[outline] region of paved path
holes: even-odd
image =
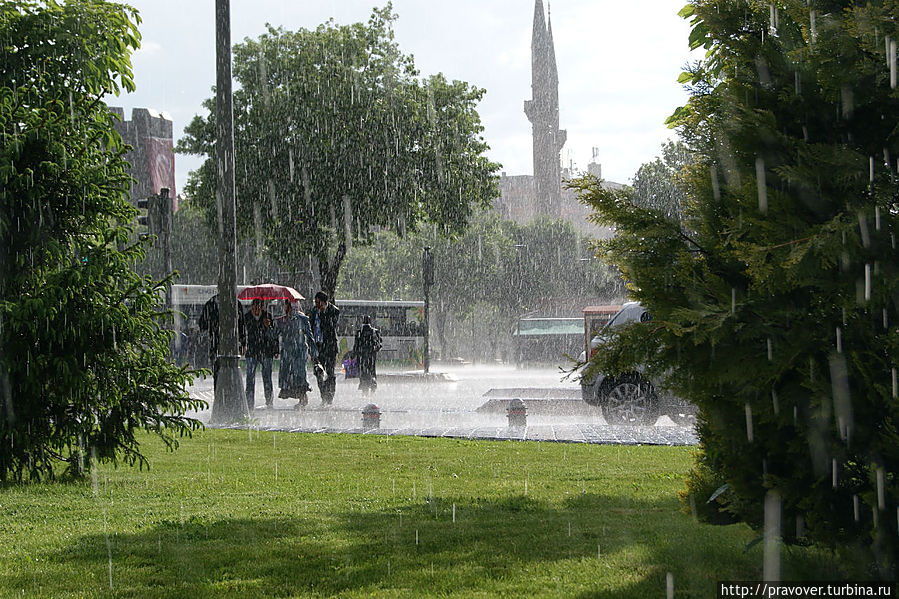
[[[533,403],[529,409],[528,427],[509,427],[504,411],[489,413],[477,409],[490,399],[490,389],[516,386],[560,388],[559,374],[557,370],[518,371],[510,367],[469,367],[450,370],[448,374],[453,382],[423,382],[401,377],[384,376],[375,395],[364,395],[356,389],[355,382],[339,378],[335,404],[329,407],[319,406],[317,392],[310,393],[310,405],[302,410],[292,410],[294,400],[276,399],[272,410],[255,409],[248,424],[237,428],[255,428],[266,430],[305,433],[347,433],[392,436],[396,435],[493,440],[518,440],[631,445],[693,445],[699,442],[692,427],[676,426],[664,416],[653,426],[629,426],[607,425],[599,410],[578,401],[566,401],[581,407],[576,410],[548,410]],[[361,408],[372,401],[381,409],[380,429],[363,430]],[[211,381],[207,379],[191,386],[190,395],[211,403],[214,398]],[[257,405],[263,402],[261,379],[256,380]],[[195,415],[208,424],[212,412],[208,409]],[[575,384],[562,382],[570,387],[570,400],[577,389]]]

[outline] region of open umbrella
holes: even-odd
[[[265,300],[289,300],[294,301],[306,299],[300,293],[291,287],[274,284],[262,284],[246,287],[238,294],[237,298],[241,300],[252,300],[256,299]]]

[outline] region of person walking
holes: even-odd
[[[376,368],[377,352],[382,348],[382,342],[379,330],[372,326],[370,316],[366,314],[362,318],[362,326],[356,331],[353,350],[355,354],[359,371],[359,389],[363,392],[374,392],[377,387],[376,374]]]
[[[244,313],[241,319],[243,323],[241,338],[246,364],[246,383],[245,390],[248,406],[251,411],[255,408],[254,392],[255,388],[255,376],[257,365],[261,366],[266,408],[271,409],[273,405],[272,363],[274,357],[278,352],[278,340],[277,333],[274,328],[272,316],[264,307],[262,299],[254,299],[248,312]]]
[[[314,341],[308,317],[300,310],[295,308],[293,300],[284,300],[284,315],[275,320],[275,327],[280,338],[280,363],[278,381],[280,398],[295,398],[299,400],[294,409],[299,409],[306,406],[308,402],[307,392],[312,390],[307,381],[306,368],[307,354],[311,354],[314,360],[317,356],[317,348]]]
[[[328,295],[320,290],[314,297],[314,306],[307,312],[318,353],[318,361],[315,371],[322,400],[322,405],[330,405],[333,401],[336,388],[335,364],[338,350],[337,329],[339,317],[339,309],[329,301]]]
[[[199,330],[207,333],[208,337],[208,358],[213,371],[213,388],[217,388],[217,379],[219,370],[218,351],[218,347],[220,335],[220,325],[219,308],[217,295],[213,295],[204,305],[198,321]],[[239,338],[243,338],[243,320],[238,317],[239,334]]]

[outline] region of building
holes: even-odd
[[[532,39],[532,99],[524,101],[524,112],[532,125],[533,175],[509,175],[502,173],[499,183],[500,197],[494,201],[494,209],[504,218],[523,224],[541,216],[563,219],[573,224],[579,232],[597,237],[610,237],[612,231],[587,222],[591,210],[579,202],[574,192],[564,188],[564,182],[578,174],[561,168],[560,152],[567,138],[567,131],[560,130],[558,76],[550,16],[545,19],[542,0],[535,0]],[[601,165],[597,162],[598,149],[594,148],[592,161],[588,166],[587,172],[601,178]],[[620,188],[621,184],[603,181],[605,187]]]
[[[130,174],[134,180],[132,185],[130,198],[133,204],[138,199],[157,194],[163,186],[169,189],[169,197],[173,198],[173,209],[177,209],[177,197],[175,187],[175,171],[173,147],[173,128],[172,121],[166,113],[159,113],[153,109],[141,108],[133,108],[130,121],[125,119],[124,110],[120,107],[110,107],[111,111],[120,118],[114,127],[125,142],[133,148],[124,158],[131,164]]]
[[[532,99],[524,101],[524,111],[532,126],[533,166],[533,195],[537,212],[555,218],[561,216],[561,187],[560,152],[567,138],[567,132],[559,129],[558,76],[550,18],[545,23],[542,0],[536,0],[533,23],[532,40]]]

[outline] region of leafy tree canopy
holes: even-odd
[[[632,296],[650,308],[654,320],[629,327],[598,356],[595,367],[621,370],[649,363],[650,373],[699,406],[703,462],[729,484],[729,509],[739,518],[761,528],[765,496],[782,511],[784,538],[802,537],[851,550],[867,546],[882,575],[895,577],[899,496],[899,406],[896,382],[899,304],[899,262],[896,255],[899,138],[899,93],[896,89],[897,6],[894,2],[788,1],[775,5],[743,0],[695,0],[681,13],[692,21],[691,43],[708,49],[707,57],[680,78],[691,86],[691,99],[670,118],[696,159],[681,171],[687,190],[680,223],[670,220],[659,209],[634,205],[627,193],[606,192],[587,179],[579,183],[586,200],[597,209],[598,219],[616,226],[619,234],[602,249],[625,273]]]
[[[167,362],[170,334],[158,322],[163,305],[162,285],[136,275],[132,267],[145,254],[143,245],[128,245],[128,226],[137,213],[125,199],[130,182],[123,157],[125,149],[113,126],[113,115],[101,100],[105,94],[134,89],[129,53],[140,45],[134,9],[100,0],[71,0],[63,4],[49,0],[41,2],[0,2],[0,128],[4,134],[0,156],[0,401],[0,480],[53,477],[57,463],[63,463],[72,475],[85,471],[93,460],[146,464],[134,435],[139,428],[158,433],[170,448],[177,444],[176,435],[190,433],[201,424],[184,416],[185,410],[201,408],[202,402],[189,399],[183,387],[191,372]]]
[[[411,57],[402,54],[394,41],[392,24],[396,17],[389,5],[373,11],[369,22],[340,26],[330,21],[313,30],[287,31],[269,26],[268,33],[234,46],[234,74],[240,88],[234,92],[235,151],[238,225],[240,236],[254,238],[288,271],[308,254],[318,258],[323,286],[332,295],[346,250],[355,243],[367,244],[375,230],[391,230],[402,235],[425,222],[435,223],[448,234],[461,232],[477,205],[486,205],[497,193],[494,173],[499,167],[482,156],[488,147],[480,135],[483,129],[475,107],[485,92],[460,81],[449,82],[440,74],[419,80]],[[177,151],[211,157],[193,176],[187,189],[211,218],[215,218],[214,101],[208,100],[209,115],[193,119]]]

